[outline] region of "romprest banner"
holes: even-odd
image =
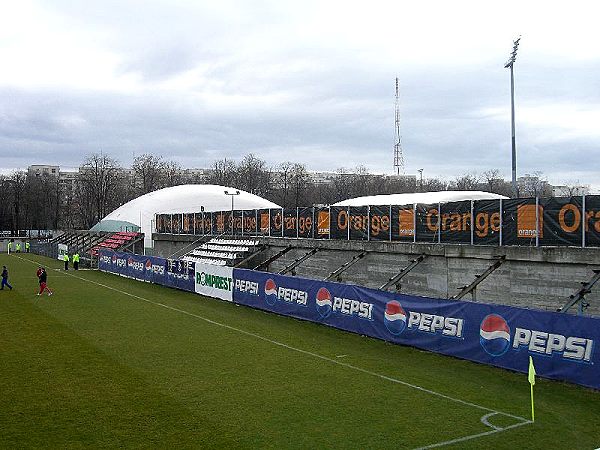
[[[220,266],[209,264],[195,263],[195,291],[196,293],[223,300],[232,301],[233,275],[233,268],[226,266]]]
[[[426,350],[526,373],[528,369],[528,356],[533,356],[537,373],[544,377],[568,381],[600,389],[600,359],[596,346],[600,339],[600,319],[498,305],[428,298],[391,293],[353,285],[306,279],[248,270],[234,269],[234,302],[292,317],[319,323],[344,330]]]

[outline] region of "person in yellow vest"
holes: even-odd
[[[68,253],[65,252],[63,257],[64,263],[64,270],[68,270],[69,258],[69,257]]]
[[[21,243],[19,242],[17,242],[15,246],[16,248],[16,252],[19,253],[21,252]]]
[[[73,266],[74,270],[78,270],[79,262],[79,255],[76,251],[76,254],[75,252],[72,258],[73,260]]]
[[[30,242],[28,241],[26,241],[25,245],[26,253],[29,253],[30,251]]]

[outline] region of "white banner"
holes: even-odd
[[[57,259],[61,261],[64,261],[64,254],[67,253],[68,253],[68,246],[65,244],[58,244],[58,255]]]
[[[229,301],[232,301],[233,277],[233,268],[226,266],[218,266],[209,264],[195,263],[195,292],[204,295]]]

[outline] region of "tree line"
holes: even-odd
[[[250,192],[288,208],[334,203],[349,198],[372,195],[450,190],[483,190],[512,197],[512,189],[510,183],[501,178],[499,170],[493,169],[480,174],[472,173],[462,175],[450,180],[434,178],[422,179],[372,174],[363,166],[349,170],[342,167],[318,180],[304,165],[296,162],[285,162],[273,167],[253,154],[249,154],[239,161],[227,159],[216,160],[210,168],[202,171],[184,169],[177,163],[149,153],[136,157],[129,168],[124,167],[115,159],[103,154],[91,154],[86,157],[71,183],[58,176],[17,171],[0,177],[0,230],[11,231],[24,230],[89,229],[113,210],[136,197],[162,188],[184,184],[217,184]],[[548,183],[537,174],[521,189],[520,196],[552,196]]]

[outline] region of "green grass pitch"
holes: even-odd
[[[594,449],[600,446],[600,392],[538,378],[535,388],[536,422],[530,424],[530,396],[528,376],[400,346],[228,303],[95,271],[63,272],[61,262],[27,254],[2,255],[0,264],[8,266],[14,291],[0,290],[0,448],[294,448],[411,449],[441,444],[443,448],[485,448]],[[51,297],[35,295],[38,287],[35,272],[39,261],[48,267],[48,284],[56,293]]]

